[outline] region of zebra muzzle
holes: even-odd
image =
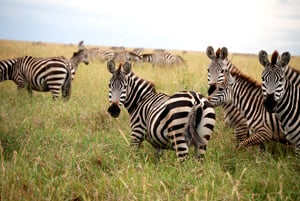
[[[118,117],[120,113],[120,109],[117,103],[113,102],[108,109],[109,114],[114,118],[117,118]]]
[[[264,102],[263,101],[264,106],[269,113],[274,113],[276,108],[277,102],[275,101],[274,94],[268,94]]]

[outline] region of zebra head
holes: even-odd
[[[107,62],[107,67],[109,72],[113,74],[109,82],[109,100],[111,105],[108,109],[109,114],[113,117],[115,118],[119,116],[120,112],[120,106],[122,106],[125,102],[127,95],[127,89],[128,83],[127,76],[131,71],[131,64],[128,60],[123,64],[124,65],[120,64],[118,69],[115,68],[115,61],[111,60]]]
[[[221,50],[219,47],[215,54],[213,47],[209,46],[208,45],[206,52],[207,55],[211,62],[208,66],[208,95],[210,96],[216,89],[216,85],[224,80],[224,66],[226,66],[226,64],[225,59],[226,59],[228,55],[228,51],[226,47],[223,47]]]
[[[271,63],[268,59],[268,55],[266,51],[262,50],[259,53],[259,60],[262,66],[264,66],[264,69],[261,76],[262,80],[262,90],[264,101],[264,105],[267,111],[270,112],[275,112],[277,104],[281,99],[283,96],[284,90],[286,83],[286,81],[284,71],[288,64],[290,60],[290,54],[289,52],[285,52],[281,55],[281,59],[277,51],[274,51],[271,58]]]
[[[216,87],[214,93],[207,98],[214,107],[222,105],[231,101],[232,99],[232,88],[235,81],[235,79],[228,70],[223,70],[225,71],[224,76],[224,80],[216,85]]]
[[[88,55],[88,50],[84,47],[83,42],[85,41],[80,41],[78,45],[78,52],[77,52],[79,60],[85,64],[87,65],[89,64]]]

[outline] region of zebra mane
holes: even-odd
[[[216,59],[220,58],[221,50],[219,47],[216,52]]]
[[[279,57],[279,53],[276,51],[274,51],[271,58],[271,64],[274,65],[276,64]]]
[[[85,50],[81,49],[78,51],[73,53],[73,57],[75,57],[84,51]]]
[[[236,68],[236,70],[230,71],[230,74],[234,77],[241,79],[249,83],[250,83],[250,85],[254,87],[259,88],[261,87],[261,84],[259,83],[253,78],[245,74],[240,70]]]
[[[145,82],[150,86],[151,86],[152,89],[155,94],[156,92],[156,90],[154,82],[147,80],[138,76],[133,72],[131,71],[128,76],[129,77],[133,80],[134,80],[135,83],[136,80],[140,80],[141,82]]]

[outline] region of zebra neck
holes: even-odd
[[[77,68],[80,62],[80,59],[77,57],[71,57],[73,58],[69,59],[69,61],[71,64],[71,69],[77,70]]]
[[[234,77],[235,79],[235,83],[233,84],[231,93],[232,97],[231,99],[234,105],[238,108],[243,111],[248,110],[246,109],[250,107],[250,105],[255,104],[263,105],[263,98],[261,89],[261,85],[260,87],[257,82],[253,81],[250,77],[243,76],[239,76],[235,75]]]
[[[290,81],[296,85],[297,86],[299,86],[300,84],[300,72],[295,69],[291,68],[293,67],[287,66],[286,66],[284,70],[284,72],[286,79]]]
[[[124,105],[130,115],[133,112],[143,99],[144,99],[149,95],[156,93],[155,90],[154,84],[149,81],[143,79],[138,77],[132,73],[130,73],[127,78],[128,78],[127,96],[125,101]]]
[[[241,72],[228,58],[225,60],[226,66],[226,67],[230,73],[236,73],[237,74]]]

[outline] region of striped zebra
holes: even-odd
[[[185,60],[179,55],[174,55],[168,52],[162,51],[156,51],[158,52],[142,54],[143,63],[144,62],[151,63],[153,67],[156,66],[162,67],[165,66],[181,66],[179,65],[187,66]]]
[[[267,142],[271,140],[283,143],[287,142],[283,131],[281,127],[281,123],[274,114],[270,113],[264,108],[263,103],[263,98],[262,94],[261,87],[256,81],[241,72],[234,72],[230,73],[229,71],[225,69],[225,76],[224,81],[218,84],[215,91],[209,98],[209,99],[213,106],[219,106],[225,103],[230,103],[234,105],[247,120],[248,127],[255,133],[243,141],[239,144],[238,149],[248,146],[257,144],[261,144]]]
[[[114,61],[108,61],[107,67],[112,76],[109,83],[109,94],[110,106],[107,110],[112,117],[118,117],[120,112],[120,106],[124,105],[130,115],[131,137],[131,145],[138,148],[145,138],[158,152],[162,149],[172,149],[176,151],[177,159],[180,161],[184,160],[188,153],[188,147],[194,144],[196,156],[201,159],[204,155],[215,124],[215,111],[207,99],[202,95],[193,91],[178,92],[170,96],[160,93],[156,93],[154,84],[135,75],[131,70],[131,63],[127,61],[116,69]]]
[[[99,50],[99,54],[98,52],[99,56],[100,62],[104,62],[109,61],[115,58],[115,52],[112,50],[101,50],[100,52]]]
[[[289,52],[284,52],[280,57],[277,51],[274,51],[271,58],[271,63],[268,59],[268,55],[266,51],[262,50],[259,53],[259,60],[264,69],[261,76],[262,78],[262,95],[264,99],[264,105],[267,111],[275,113],[282,123],[282,127],[287,140],[292,144],[295,145],[295,151],[298,156],[300,156],[300,80],[300,72],[288,66],[291,57]]]
[[[226,47],[220,48],[215,52],[212,46],[208,46],[206,52],[207,56],[211,61],[208,67],[208,95],[211,96],[215,92],[217,84],[224,82],[224,68],[231,72],[239,72],[240,70],[234,65],[231,62],[227,57],[228,55],[228,51]],[[234,129],[234,133],[236,140],[236,145],[238,146],[240,142],[244,141],[249,135],[249,128],[247,122],[247,120],[234,105],[230,102],[222,104],[224,112],[224,118],[226,123]]]
[[[32,94],[32,90],[45,92],[50,91],[55,100],[59,95],[61,89],[62,91],[62,98],[69,98],[71,91],[71,68],[69,63],[62,57],[39,58],[28,56],[18,58],[0,61],[0,82],[7,80],[12,80],[16,84],[18,89],[21,89],[26,87],[29,93]]]

